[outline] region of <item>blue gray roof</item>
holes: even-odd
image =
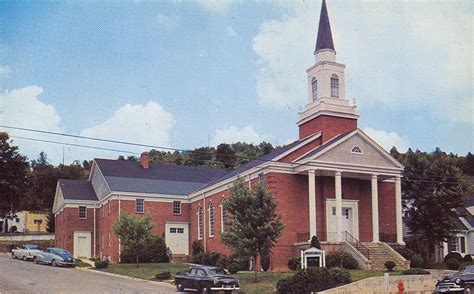
[[[161,194],[176,195],[187,195],[208,183],[222,176],[227,173],[224,169],[198,167],[177,165],[161,164],[150,164],[148,169],[144,169],[138,161],[118,160],[95,159],[111,190],[114,191]]]
[[[323,0],[321,8],[319,24],[317,39],[315,50],[315,52],[316,52],[323,49],[330,49],[335,50],[333,42],[332,34],[329,19],[325,0]]]
[[[59,179],[58,182],[60,188],[64,199],[67,200],[87,200],[96,201],[98,200],[90,182],[87,181],[75,180]]]

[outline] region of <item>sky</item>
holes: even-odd
[[[57,2],[21,1],[0,1],[0,125],[36,129],[69,134],[102,138],[180,149],[187,149],[241,141],[257,143],[264,141],[280,146],[298,138],[297,114],[307,101],[305,70],[314,64],[314,52],[321,1],[198,1],[151,2],[133,1],[108,2],[82,1]],[[328,0],[327,4],[338,62],[346,65],[346,99],[356,98],[360,115],[358,126],[387,149],[395,145],[401,152],[409,148],[432,152],[437,146],[445,151],[464,155],[473,150],[472,9],[471,1],[346,1]],[[21,153],[34,160],[42,150],[54,164],[94,158],[115,158],[119,155],[139,154],[147,148],[35,133],[0,127],[0,131],[8,131]],[[124,153],[77,147],[73,144],[119,149]],[[34,141],[30,138],[64,143],[58,144]]]

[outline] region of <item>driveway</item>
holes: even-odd
[[[71,268],[54,267],[13,259],[8,255],[0,254],[0,293],[63,293],[175,293],[174,288],[157,284],[152,282],[142,281],[112,276]]]

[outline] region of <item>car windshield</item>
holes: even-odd
[[[67,251],[63,249],[51,248],[50,247],[50,252],[58,255],[63,258],[70,258],[71,256],[71,254]]]
[[[209,276],[220,275],[224,275],[226,274],[224,270],[220,268],[216,268],[214,269],[208,269],[208,274]]]
[[[26,244],[23,246],[27,249],[39,249],[39,247],[37,245],[33,244]]]
[[[474,273],[474,266],[468,266],[461,268],[459,271],[459,272],[464,273]]]

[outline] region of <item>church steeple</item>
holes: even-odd
[[[330,24],[325,0],[323,0],[322,3],[320,15],[319,25],[317,38],[315,50],[315,55],[319,51],[325,49],[335,50],[332,36]]]
[[[325,0],[322,0],[321,10],[315,52],[315,64],[307,70],[308,102],[299,114],[299,118],[298,122],[300,139],[320,131],[322,144],[339,134],[342,134],[357,128],[358,111],[356,105],[351,103],[346,99],[345,90],[345,65],[340,63],[336,62],[336,53],[334,47],[327,9]]]

